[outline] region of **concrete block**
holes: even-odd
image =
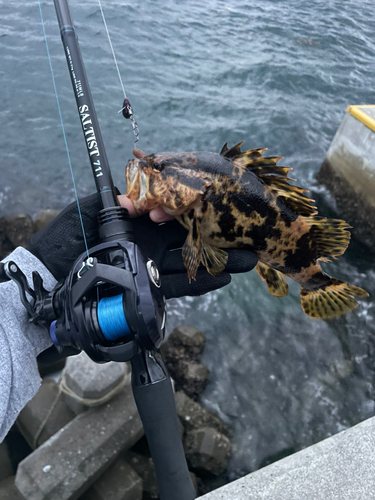
[[[81,354],[68,358],[66,363],[64,372],[65,382],[68,388],[80,398],[92,401],[92,404],[96,400],[104,397],[123,382],[128,373],[129,368],[127,364],[123,363],[112,362],[101,364],[96,363],[89,358],[86,353],[82,352]],[[85,402],[81,403],[71,397],[67,396],[67,403],[76,414],[80,413],[87,408]]]
[[[143,492],[143,481],[131,466],[120,456],[90,488],[86,491],[84,495],[80,497],[80,500],[141,500]]]
[[[211,474],[217,476],[221,475],[225,471],[227,467],[231,452],[231,445],[229,439],[215,429],[208,427],[187,432],[184,441],[184,447],[189,467],[194,471],[201,474]]]
[[[341,216],[353,226],[352,233],[371,248],[375,242],[375,106],[350,106],[347,111],[333,140],[317,177],[319,181],[329,189],[334,197]]]
[[[3,500],[25,500],[25,499],[18,490],[15,485],[15,476],[11,476],[6,479],[0,482],[0,499]]]
[[[34,232],[36,232],[43,228],[51,222],[60,212],[60,210],[48,209],[42,211],[37,214],[34,220]]]
[[[16,476],[16,486],[28,500],[76,500],[114,461],[121,452],[131,447],[143,434],[143,429],[134,400],[131,387],[127,386],[109,402],[80,414],[19,464]]]
[[[375,416],[365,421],[318,443],[224,486],[201,497],[202,500],[247,500],[251,499],[274,500],[367,500],[375,498]]]
[[[175,400],[177,413],[186,430],[188,431],[195,430],[205,427],[210,427],[215,429],[227,436],[229,432],[225,424],[216,416],[207,411],[204,407],[190,398],[182,391],[175,392]]]
[[[10,476],[14,474],[14,473],[11,461],[9,454],[8,444],[4,441],[4,442],[0,443],[0,481],[1,481]],[[1,500],[1,495],[0,498]]]
[[[130,451],[125,454],[125,459],[143,480],[143,500],[155,500],[159,498],[159,495],[155,470],[155,468],[151,457]]]
[[[58,396],[59,390],[58,385],[52,380],[44,380],[38,392],[33,399],[28,402],[17,418],[17,424],[18,428],[33,450],[46,441],[76,416],[66,403],[62,392]],[[41,432],[40,429],[47,416],[48,418]],[[55,406],[48,417],[51,408],[55,403]]]

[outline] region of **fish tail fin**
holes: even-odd
[[[367,297],[369,294],[363,289],[336,279],[330,278],[323,286],[312,291],[307,289],[301,288],[301,303],[303,310],[309,317],[317,319],[328,319],[345,314],[354,309],[358,305],[356,301],[353,297]]]
[[[350,232],[347,230],[352,227],[344,221],[339,219],[329,219],[315,215],[308,217],[303,217],[303,219],[307,224],[311,226],[310,233],[311,244],[315,246],[315,258],[323,261],[327,261],[331,258],[335,259],[344,253],[350,241]]]

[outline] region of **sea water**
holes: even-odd
[[[244,140],[247,148],[268,147],[268,154],[286,157],[280,164],[294,168],[293,175],[317,201],[321,215],[340,216],[328,192],[314,180],[348,104],[374,104],[375,92],[375,47],[373,2],[256,0],[144,1],[102,0],[124,83],[140,129],[139,147],[147,152],[204,150],[218,152],[226,141],[231,145]],[[235,276],[229,286],[200,298],[169,300],[169,332],[180,323],[190,323],[203,330],[207,338],[203,361],[211,371],[210,382],[201,399],[227,422],[232,432],[233,456],[225,479],[230,480],[325,438],[374,415],[374,316],[375,276],[373,259],[359,242],[353,241],[343,258],[324,267],[331,275],[367,289],[371,294],[353,313],[332,321],[313,321],[301,312],[298,284],[291,282],[289,295],[283,299],[272,298],[256,272]],[[0,1],[0,99],[0,214],[24,211],[34,215],[44,208],[61,208],[75,199],[44,42],[37,1]],[[131,154],[134,139],[130,125],[118,112],[124,100],[96,0],[71,1],[71,7],[115,183],[125,193],[124,167]],[[79,196],[87,195],[95,189],[77,114],[52,0],[41,1],[45,24],[73,169]]]

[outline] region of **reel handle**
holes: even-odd
[[[134,398],[141,418],[155,467],[160,496],[161,500],[192,500],[196,498],[196,494],[187,465],[182,443],[171,380],[164,367],[160,354],[155,351],[143,351],[131,360],[132,366],[132,382]]]
[[[5,271],[5,264],[0,262],[0,283],[9,281],[10,279]]]

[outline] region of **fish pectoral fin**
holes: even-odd
[[[286,278],[283,273],[262,262],[258,261],[258,263],[255,268],[262,280],[266,282],[269,291],[271,295],[282,298],[288,294],[288,284]]]
[[[189,225],[189,220],[186,214],[183,214],[179,216],[176,216],[177,221],[186,229],[189,230],[190,226]]]
[[[303,310],[309,317],[317,319],[330,319],[347,313],[359,305],[353,297],[367,297],[369,294],[363,289],[336,279],[330,278],[330,282],[325,286],[311,292],[301,287],[301,303]]]
[[[187,270],[188,278],[190,284],[192,279],[196,280],[195,279],[196,273],[199,265],[202,258],[203,248],[201,234],[200,222],[195,214],[190,227],[188,235],[182,248],[182,255],[184,264]]]
[[[211,275],[216,276],[220,274],[224,269],[227,263],[228,258],[228,254],[223,250],[219,248],[210,246],[210,245],[203,243],[203,249],[201,261]]]

